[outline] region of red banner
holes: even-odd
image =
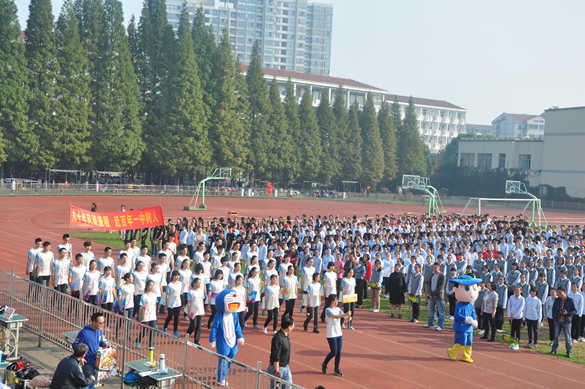
[[[70,206],[70,225],[105,230],[130,230],[146,228],[162,225],[164,225],[164,218],[161,206],[140,209],[123,212],[101,213],[93,212],[71,205]]]

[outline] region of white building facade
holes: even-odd
[[[305,85],[309,86],[312,94],[314,107],[319,105],[322,93],[327,89],[329,94],[329,100],[333,103],[336,89],[341,85],[345,93],[345,98],[348,109],[356,100],[361,108],[365,103],[368,93],[372,93],[377,111],[381,106],[382,102],[387,101],[391,104],[397,100],[401,108],[402,117],[404,117],[410,97],[398,95],[388,94],[386,90],[372,86],[350,79],[309,74],[270,68],[264,68],[265,77],[269,83],[275,78],[278,82],[282,98],[284,99],[288,78],[290,77],[295,89],[295,94],[299,103],[304,91]],[[448,143],[460,133],[466,133],[465,123],[467,110],[445,101],[413,97],[419,131],[423,140],[429,147],[432,154],[437,153],[445,148]],[[243,71],[247,71],[247,66],[243,65]]]
[[[521,139],[461,139],[459,144],[458,165],[462,167],[518,169],[523,172],[525,179],[531,187],[549,185],[555,188],[564,187],[568,195],[572,197],[585,198],[585,172],[581,158],[585,145],[585,107],[554,109],[546,110],[546,133],[542,139],[527,138]]]
[[[234,57],[239,56],[243,64],[249,64],[254,41],[259,40],[261,55],[263,67],[322,75],[330,75],[330,70],[333,8],[331,4],[319,3],[310,3],[306,0],[234,0],[218,1],[219,8],[214,0],[193,0],[185,2],[192,21],[197,7],[201,6],[205,14],[205,24],[212,27],[217,43],[224,28],[228,26]],[[167,0],[167,15],[169,23],[177,29],[184,0]]]
[[[544,115],[513,114],[504,112],[492,121],[492,135],[498,138],[521,138],[544,139],[545,121]]]

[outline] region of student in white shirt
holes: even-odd
[[[554,320],[552,312],[553,305],[557,297],[557,292],[555,288],[551,287],[549,291],[550,296],[546,300],[545,306],[547,318],[549,329],[549,342],[547,342],[547,345],[552,345],[554,338]]]
[[[103,274],[103,269],[107,266],[114,268],[115,266],[114,260],[111,256],[112,252],[112,250],[109,246],[104,249],[104,256],[99,259],[97,263],[98,271]]]
[[[244,323],[245,311],[248,309],[245,302],[246,298],[246,289],[243,285],[243,274],[236,274],[234,282],[234,286],[230,288],[236,292],[237,296],[241,303],[240,306],[236,312],[239,320],[240,326],[242,328],[244,327]],[[229,274],[232,275],[233,273]]]
[[[244,318],[244,327],[247,327],[246,323],[249,317],[253,315],[253,325],[255,329],[259,329],[258,324],[258,310],[260,303],[260,279],[258,276],[259,268],[253,268],[250,272],[247,281],[247,303],[248,309],[246,314]]]
[[[115,278],[111,277],[112,267],[106,266],[103,271],[103,275],[100,280],[99,285],[99,291],[100,289],[99,298],[99,302],[103,308],[109,311],[113,311],[113,308],[115,300]]]
[[[55,290],[62,293],[66,293],[68,284],[68,274],[70,266],[70,261],[66,257],[67,253],[66,248],[62,247],[58,251],[58,258],[54,260],[51,268],[51,280]]]
[[[118,303],[119,309],[122,314],[126,312],[128,318],[132,318],[134,314],[134,293],[135,291],[134,278],[132,273],[129,272],[123,275],[122,279],[124,283],[119,287],[118,292]]]
[[[144,269],[146,265],[142,261],[138,261],[135,266],[133,274],[134,284],[135,287],[134,292],[134,314],[138,315],[139,306],[141,297],[145,290],[146,282],[148,274]]]
[[[132,271],[132,267],[129,263],[128,258],[126,254],[122,254],[120,258],[120,263],[115,269],[115,274],[116,286],[119,287],[124,283],[123,276],[128,273]]]
[[[283,293],[283,297],[285,304],[285,311],[282,316],[289,315],[292,319],[295,303],[297,298],[297,294],[298,280],[295,274],[293,265],[289,264],[286,275],[282,280],[281,283]]]
[[[135,262],[135,266],[139,261],[144,263],[145,267],[145,268],[148,272],[152,263],[152,259],[148,254],[148,247],[146,246],[142,246],[141,248],[140,255],[136,258]]]
[[[186,258],[188,259],[183,260],[180,266],[180,270],[178,271],[180,276],[179,280],[182,284],[183,287],[181,296],[181,300],[182,306],[186,307],[188,299],[188,294],[190,287],[192,272],[190,268],[190,259]],[[185,318],[188,319],[187,315],[185,315]]]
[[[518,344],[519,344],[521,337],[521,325],[523,317],[524,312],[525,300],[523,296],[521,296],[521,286],[515,286],[513,295],[509,297],[507,307],[508,318],[510,322],[511,330],[511,336],[517,338],[518,342],[512,344],[508,347],[515,350],[519,348]]]
[[[187,313],[190,323],[189,327],[186,333],[190,336],[194,332],[194,343],[201,346],[200,340],[202,319],[204,315],[204,300],[205,296],[204,287],[201,278],[195,278],[191,284],[191,289],[188,294],[187,301],[188,301],[187,308]]]
[[[328,296],[325,304],[326,308],[327,327],[326,336],[330,348],[330,352],[326,357],[322,365],[322,371],[325,375],[327,372],[327,366],[330,360],[335,356],[335,366],[333,375],[342,377],[342,374],[339,368],[340,364],[342,345],[342,332],[340,324],[340,320],[347,319],[351,322],[351,318],[352,312],[350,311],[343,313],[338,306],[338,300],[336,295],[333,294]]]
[[[210,282],[210,286],[208,292],[209,301],[211,308],[211,314],[208,320],[207,324],[207,328],[210,329],[217,311],[215,303],[215,298],[219,293],[225,289],[225,285],[223,279],[223,270],[217,269],[214,274],[213,280]]]
[[[322,293],[322,287],[320,283],[320,272],[315,272],[312,276],[312,283],[309,284],[306,289],[307,305],[307,316],[303,326],[304,330],[308,332],[308,325],[313,318],[313,333],[319,333],[318,326],[318,315],[320,304],[320,297]]]
[[[64,234],[63,237],[63,241],[62,243],[58,245],[57,250],[58,251],[62,248],[66,249],[65,255],[65,259],[69,262],[71,263],[73,258],[72,255],[72,246],[70,242],[70,235],[68,234]]]
[[[312,277],[315,272],[315,268],[312,266],[313,262],[313,258],[309,257],[306,261],[306,265],[301,269],[301,290],[303,294],[303,298],[302,305],[300,310],[300,314],[304,316],[304,309],[307,303],[306,300],[307,299],[306,292],[308,286],[312,281]]]
[[[83,280],[84,281],[83,288],[83,295],[86,302],[97,305],[99,302],[97,296],[99,292],[99,282],[101,274],[97,269],[97,265],[95,259],[89,263],[89,270],[85,274]]]
[[[37,282],[36,277],[34,273],[34,267],[36,254],[42,251],[42,238],[35,238],[35,246],[29,250],[27,260],[26,273],[29,277],[30,281]],[[26,297],[29,298],[34,294],[34,286],[30,283]]]
[[[571,334],[572,342],[577,343],[580,336],[581,322],[583,313],[584,305],[583,297],[579,291],[577,282],[571,285],[571,292],[566,295],[572,299],[577,313],[572,316]]]
[[[168,310],[168,314],[164,324],[163,332],[166,332],[171,319],[174,319],[173,324],[173,336],[179,337],[178,328],[178,324],[182,305],[181,301],[183,286],[179,280],[180,276],[179,272],[175,270],[171,275],[171,279],[166,288],[166,299],[165,304]]]
[[[278,274],[270,274],[270,283],[265,289],[265,305],[268,316],[264,324],[263,328],[263,332],[267,335],[267,328],[271,321],[274,320],[273,325],[273,335],[277,333],[278,322],[279,302],[280,288],[278,284]]]
[[[342,292],[343,296],[346,296],[355,294],[355,290],[356,282],[355,278],[353,277],[354,271],[353,269],[349,269],[345,271],[345,275],[342,281]],[[353,325],[353,317],[355,310],[355,301],[350,303],[343,303],[343,307],[344,313],[351,312],[348,325],[350,330],[354,330]],[[344,320],[342,317],[341,323],[341,327],[345,328]]]
[[[140,322],[145,326],[153,328],[156,328],[157,316],[157,304],[158,298],[155,293],[156,289],[155,282],[149,278],[146,282],[144,295],[143,293],[139,304],[140,310],[138,317]],[[137,337],[135,346],[139,349],[141,347],[140,342],[146,331],[142,329]],[[152,342],[152,332],[149,341],[150,345]]]
[[[148,275],[146,279],[148,281],[150,280],[154,282],[154,287],[153,292],[157,299],[157,309],[159,309],[161,302],[161,298],[163,294],[162,276],[159,272],[159,263],[153,263],[151,267],[151,271]]]
[[[93,252],[91,250],[92,246],[90,241],[86,241],[85,243],[84,241],[84,252],[81,253],[84,259],[83,264],[87,269],[91,260],[95,260],[95,256]]]
[[[76,299],[79,299],[80,295],[80,291],[82,287],[83,282],[83,278],[87,269],[83,264],[84,258],[81,253],[76,255],[76,265],[71,267],[69,270],[68,284],[69,284],[71,291],[71,296]]]
[[[525,299],[525,303],[524,316],[526,320],[528,333],[528,341],[527,348],[536,348],[538,344],[538,329],[542,315],[542,305],[541,301],[537,296],[537,289],[534,287],[530,287],[530,295]]]
[[[33,270],[34,275],[38,283],[42,285],[49,286],[49,280],[50,280],[52,264],[54,260],[54,256],[52,252],[50,252],[51,247],[51,243],[47,241],[43,242],[43,250],[37,253],[34,260],[35,262]]]

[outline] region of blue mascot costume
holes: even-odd
[[[217,312],[212,325],[209,339],[211,348],[217,348],[217,353],[234,360],[238,350],[238,344],[244,345],[244,340],[236,312],[242,303],[242,296],[238,296],[234,290],[224,290],[217,295],[215,301]],[[221,386],[227,386],[226,377],[227,372],[231,367],[231,363],[227,363],[221,358],[218,363],[217,376],[217,384]]]
[[[465,275],[449,280],[453,285],[452,289],[458,302],[455,309],[454,321],[453,328],[455,332],[454,346],[448,350],[448,355],[451,360],[456,360],[459,352],[463,349],[461,361],[472,363],[471,355],[472,351],[473,327],[477,327],[477,320],[473,304],[478,297],[479,292],[477,284],[482,280]]]

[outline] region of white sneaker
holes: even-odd
[[[346,328],[345,324],[341,324],[341,328],[345,329]]]
[[[389,298],[389,296],[390,295],[386,294],[382,297],[385,298]]]
[[[435,325],[431,325],[427,323],[422,326],[425,328],[433,328],[434,326]]]
[[[375,312],[375,310],[373,308],[368,311],[372,312]]]
[[[276,335],[277,333],[277,331],[273,331],[273,335]]]
[[[263,327],[263,330],[262,330],[264,334],[265,334],[269,333],[267,332],[267,328],[265,327]]]
[[[373,308],[372,312],[376,313],[380,311],[378,309],[374,309]]]
[[[437,326],[436,331],[442,331],[445,330],[441,327],[438,327]]]
[[[349,329],[351,330],[355,330],[356,329],[352,326],[351,325]]]

